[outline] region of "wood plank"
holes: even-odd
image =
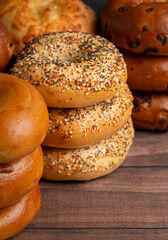
[[[168,228],[168,206],[167,202],[168,196],[168,190],[167,186],[168,180],[168,168],[121,168],[114,173],[106,177],[97,180],[84,183],[63,183],[41,182],[43,206],[37,218],[30,225],[31,228],[145,228]]]
[[[168,239],[168,230],[166,229],[112,229],[41,229],[26,229],[25,231],[20,234],[16,237],[12,238],[14,240],[31,240],[29,239],[36,240],[44,240],[48,239],[53,240],[57,239],[60,240],[89,240],[87,239],[100,240],[110,239],[117,240],[154,240],[158,239],[160,240],[164,240]]]
[[[160,133],[149,132],[141,131],[136,131],[134,142],[128,154],[128,156],[126,160],[123,165],[124,166],[168,166],[168,132]]]

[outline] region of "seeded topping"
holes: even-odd
[[[55,148],[43,147],[44,153],[44,160],[46,169],[52,169],[56,170],[58,174],[69,175],[67,176],[78,174],[76,173],[81,173],[85,174],[91,172],[99,172],[104,171],[110,168],[112,169],[118,167],[122,162],[126,155],[129,148],[132,143],[133,133],[132,123],[131,118],[128,123],[121,129],[116,133],[107,139],[103,140],[96,144],[86,147],[79,149],[71,149],[73,150]]]
[[[43,35],[32,40],[25,48],[19,56],[11,72],[14,75],[24,79],[33,85],[38,86],[46,86],[60,92],[71,91],[79,93],[82,92],[86,95],[91,92],[108,91],[112,91],[117,90],[122,81],[123,77],[126,76],[126,66],[122,56],[113,44],[102,37],[84,33],[66,32],[61,32],[57,33],[52,33]]]
[[[127,86],[128,85],[124,85],[124,87],[113,97],[99,103],[85,107],[81,108],[67,108],[63,109],[53,108],[49,108],[49,124],[48,135],[50,134],[57,137],[59,136],[59,140],[63,140],[71,138],[72,140],[74,137],[74,131],[78,133],[80,139],[82,137],[86,138],[88,134],[93,133],[98,133],[102,131],[104,127],[108,126],[115,127],[125,117],[126,111],[132,107],[132,99],[133,101],[132,95]]]

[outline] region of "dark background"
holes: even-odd
[[[100,17],[100,15],[104,5],[107,4],[105,3],[109,1],[107,0],[83,0],[83,2],[84,2],[97,12]]]

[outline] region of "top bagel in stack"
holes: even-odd
[[[80,0],[6,0],[4,1],[0,1],[0,20],[5,24],[8,29],[13,41],[16,45],[15,51],[15,55],[22,51],[23,47],[33,38],[42,34],[58,31],[78,31],[87,32],[92,34],[96,34],[97,28],[97,17],[94,11],[84,3]]]
[[[114,45],[104,38],[85,33],[67,32],[59,32],[42,35],[30,41],[18,57],[16,62],[11,71],[12,74],[27,81],[36,87],[42,95],[49,107],[65,108],[82,107],[97,103],[115,95],[121,88],[127,79],[127,72],[125,63],[122,56]]]
[[[35,88],[25,81],[14,76],[0,73],[0,163],[7,163],[20,158],[28,154],[36,149],[42,142],[46,135],[48,128],[48,111],[45,103],[42,97],[39,93]]]
[[[102,26],[103,31],[105,36],[110,39],[113,43],[122,48],[134,53],[152,55],[168,56],[168,1],[166,0],[110,0],[105,6],[103,10],[101,18]]]

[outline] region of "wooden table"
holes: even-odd
[[[28,227],[21,233],[12,240],[44,240],[48,239],[67,240],[103,239],[132,240],[139,239],[148,240],[164,240],[168,239],[168,147],[168,133],[151,133],[138,131],[128,157],[122,166],[110,175],[93,181],[81,183],[71,182],[64,183],[62,182],[53,182],[41,181],[40,185],[41,189],[43,206],[38,215]]]

